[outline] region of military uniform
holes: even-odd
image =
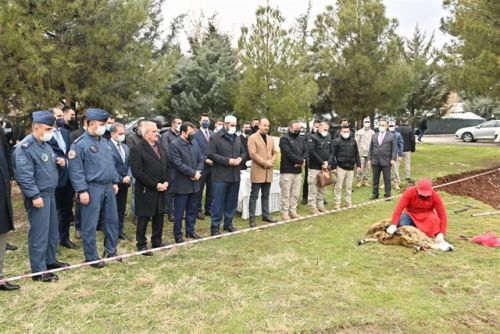
[[[21,141],[15,148],[13,161],[15,172],[15,178],[25,198],[24,204],[28,214],[30,225],[28,236],[29,257],[32,272],[39,272],[58,267],[63,264],[56,260],[56,251],[59,240],[58,223],[55,196],[55,192],[58,182],[58,171],[56,161],[56,156],[48,143],[35,138],[32,133]],[[52,117],[52,127],[54,118],[49,112],[34,112],[32,121],[49,125],[51,121],[43,121],[49,119],[46,113]],[[43,207],[35,208],[32,201],[38,198],[43,198]]]
[[[101,137],[90,135],[87,131],[74,141],[68,154],[69,164],[69,174],[74,190],[79,194],[88,192],[90,200],[88,205],[81,204],[81,231],[85,260],[88,262],[100,259],[96,244],[96,229],[101,212],[103,217],[105,238],[104,243],[104,257],[116,256],[116,247],[118,239],[118,222],[117,207],[113,185],[121,183],[121,178],[114,167],[111,142]],[[87,120],[106,121],[108,115],[105,111],[98,109],[88,109],[87,114]]]

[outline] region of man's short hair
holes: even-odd
[[[120,128],[124,128],[124,125],[123,124],[119,122],[116,122],[111,125],[110,132],[113,133],[117,132]]]
[[[210,118],[209,114],[207,113],[201,113],[200,116],[200,121],[202,117],[206,117]]]
[[[288,126],[290,129],[293,125],[293,124],[297,123],[301,124],[300,123],[298,120],[293,120],[289,122]]]
[[[183,122],[180,128],[180,132],[187,132],[188,128],[191,128],[196,129],[195,125],[193,123],[189,122]]]
[[[318,119],[315,119],[313,122],[313,124],[318,124],[322,123],[322,121]]]
[[[347,125],[343,125],[339,128],[344,129],[349,129],[351,128]]]
[[[69,111],[74,109],[69,106],[64,106],[61,110],[64,112],[62,113],[67,113]]]
[[[177,120],[181,120],[182,122],[182,119],[180,117],[174,116],[171,121],[171,125],[172,124]]]
[[[400,120],[401,125],[402,124],[406,124],[407,122],[407,118],[405,117],[401,117]]]
[[[342,118],[340,122],[341,123],[345,122],[349,123],[349,120],[345,118]]]

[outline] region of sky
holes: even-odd
[[[166,0],[162,12],[164,19],[164,30],[168,32],[168,25],[174,17],[184,13],[188,14],[185,24],[185,30],[189,32],[193,25],[194,20],[202,14],[207,17],[217,14],[216,22],[220,30],[230,34],[233,38],[233,42],[235,46],[240,33],[240,28],[244,25],[249,26],[255,21],[255,11],[258,6],[267,4],[265,0]],[[440,47],[450,39],[439,30],[440,21],[441,17],[446,16],[447,12],[442,7],[442,0],[383,0],[386,7],[386,16],[398,19],[399,23],[398,32],[401,36],[411,38],[416,24],[429,35],[434,32],[435,36],[435,46]],[[295,18],[306,12],[309,0],[269,0],[269,4],[274,7],[278,7],[289,24],[293,24]],[[331,0],[312,0],[312,18],[314,19],[318,13],[322,12],[327,5],[335,3]],[[187,51],[188,47],[186,39],[186,33],[182,33],[179,37],[183,51]]]

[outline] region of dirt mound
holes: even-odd
[[[481,170],[472,171],[459,174],[450,175],[437,179],[434,183],[434,185],[438,185],[443,184],[474,175],[493,170],[497,170],[494,172],[461,182],[437,188],[450,194],[470,197],[490,205],[495,208],[500,208],[500,171],[499,167],[498,167]]]

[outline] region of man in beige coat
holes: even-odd
[[[255,218],[256,204],[260,191],[262,190],[261,198],[262,208],[262,221],[274,223],[276,221],[270,216],[269,209],[269,203],[270,189],[273,178],[273,169],[276,157],[275,145],[273,139],[268,135],[270,124],[268,119],[262,118],[259,123],[259,130],[248,138],[248,150],[251,161],[252,159],[251,172],[250,170],[252,184],[249,207],[249,212],[250,218],[249,223],[250,227],[255,227],[256,223]]]

